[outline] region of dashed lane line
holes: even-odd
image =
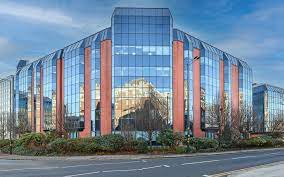
[[[0,170],[0,172],[9,172],[16,171],[33,170],[41,170],[58,169],[63,169],[72,168],[88,166],[98,166],[109,165],[122,164],[126,164],[137,163],[141,162],[145,163],[147,161],[143,160],[145,161],[131,161],[112,163],[103,163],[95,164],[97,163],[91,164],[80,165],[66,166],[62,166],[44,167],[27,168],[11,169],[4,169]]]
[[[108,165],[123,164],[137,163],[142,162],[147,162],[145,161],[132,161],[128,162],[124,162],[110,163],[106,163],[96,164],[92,164],[78,165],[68,166],[60,167],[64,169],[65,168],[72,168],[77,167],[92,166],[97,166]]]
[[[154,166],[141,168],[127,169],[110,170],[102,171],[97,171],[85,173],[71,175],[63,176],[66,177],[73,177],[82,176],[94,174],[103,173],[107,173],[122,172],[128,172],[141,171],[148,170],[152,169],[166,167],[164,168],[168,168],[171,166],[167,165],[157,165],[159,166]]]

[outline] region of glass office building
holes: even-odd
[[[275,127],[278,121],[283,121],[284,117],[284,89],[274,86],[267,84],[255,84],[253,87],[253,108],[255,119],[255,132],[260,133],[268,133],[273,131],[276,127]]]
[[[111,47],[115,50],[112,54],[112,88],[113,120],[112,129],[115,131],[131,131],[142,132],[147,131],[148,125],[152,123],[152,127],[155,131],[160,129],[162,124],[167,122],[172,125],[172,108],[171,104],[172,92],[172,60],[172,49],[171,45],[172,37],[172,18],[168,9],[127,9],[119,8],[114,13],[112,17],[112,36],[114,36]],[[157,123],[161,120],[161,124]]]
[[[209,124],[210,115],[209,111],[211,106],[226,104],[230,110],[230,114],[239,110],[244,105],[250,113],[252,106],[252,70],[245,62],[174,27],[174,22],[170,10],[166,8],[115,8],[111,20],[111,26],[90,36],[46,56],[30,64],[20,61],[15,78],[15,109],[18,119],[26,119],[32,131],[41,132],[59,129],[68,131],[72,138],[103,135],[113,133],[128,133],[136,137],[144,136],[150,131],[157,132],[166,127],[171,128],[176,132],[187,134],[198,137],[213,137],[216,132],[216,125]]]
[[[14,76],[10,76],[4,79],[0,79],[0,139],[4,139],[9,138],[10,134],[9,133],[9,127],[11,127],[14,123],[14,117],[13,115],[14,109],[13,105],[14,101]]]

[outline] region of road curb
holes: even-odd
[[[0,153],[0,159],[3,160],[139,160],[148,159],[169,158],[175,158],[188,157],[203,156],[207,156],[225,154],[232,154],[250,152],[268,151],[275,150],[284,150],[284,148],[269,148],[265,149],[252,149],[246,150],[226,151],[221,152],[203,153],[183,154],[178,154],[180,155],[175,154],[159,155],[143,154],[139,155],[104,155],[84,156],[28,156],[12,155],[4,154],[2,157]]]
[[[222,177],[226,176],[231,177],[237,177],[237,176],[250,171],[255,170],[261,169],[264,168],[268,168],[276,165],[280,165],[284,164],[284,161],[279,161],[281,162],[276,162],[267,164],[259,165],[251,167],[241,169],[230,171],[220,173],[216,174],[210,175],[210,177]]]

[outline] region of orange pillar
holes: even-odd
[[[180,41],[173,41],[173,130],[176,132],[183,133],[184,131],[184,43]]]
[[[56,72],[57,79],[56,80],[56,113],[57,111],[56,118],[56,127],[57,131],[62,132],[63,132],[64,128],[63,116],[62,106],[63,102],[63,89],[64,91],[63,82],[63,59],[57,59]]]
[[[101,98],[101,118],[100,123],[101,135],[111,134],[112,130],[111,126],[112,114],[111,115],[112,109],[111,111],[112,105],[112,85],[111,87],[112,79],[112,65],[111,63],[112,59],[112,55],[111,50],[112,52],[111,44],[111,40],[105,40],[101,42],[101,51],[100,49],[101,55],[101,90],[100,94]]]
[[[205,133],[201,130],[201,111],[200,94],[201,94],[200,89],[200,60],[198,59],[193,61],[193,117],[194,115],[193,122],[193,133],[194,137],[205,137]],[[200,57],[200,50],[196,48],[194,48],[193,51],[193,58]]]
[[[232,74],[231,78],[232,78],[231,86],[232,90],[232,122],[233,126],[238,126],[239,122],[239,120],[235,120],[238,118],[239,104],[239,77],[238,66],[234,65],[232,65],[232,71],[231,69]]]
[[[80,134],[79,136],[82,137],[90,137],[91,135],[91,51],[90,47],[86,48],[85,49],[85,59],[84,57],[85,63],[85,72],[84,83],[85,81],[84,90],[84,117],[85,115],[84,124],[84,129]]]

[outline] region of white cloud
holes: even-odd
[[[244,58],[250,65],[253,69],[254,73],[254,78],[256,82],[265,82],[281,86],[284,86],[283,84],[282,74],[284,66],[283,60],[284,58],[284,47],[283,43],[284,39],[284,25],[283,21],[284,15],[284,6],[282,5],[273,4],[273,6],[263,6],[258,8],[250,13],[244,15],[239,18],[232,27],[232,30],[227,33],[228,34],[223,34],[223,40],[217,41],[216,46],[238,57]]]
[[[28,19],[26,20],[31,20],[31,22],[39,22],[52,24],[68,26],[72,27],[76,27],[80,26],[73,20],[73,18],[59,11],[58,11],[51,9],[44,9],[39,7],[23,5],[14,3],[0,3],[0,14],[5,15],[13,16],[17,18]]]
[[[284,6],[281,7],[269,7],[258,9],[250,13],[243,16],[236,22],[232,29],[224,38],[225,39],[216,43],[216,46],[226,50],[238,57],[242,57],[247,58],[250,60],[254,60],[267,59],[264,57],[284,50],[284,48],[282,44],[284,39],[283,34],[284,25],[282,21],[284,17]]]
[[[7,39],[8,38],[2,37],[0,35],[0,53],[2,57],[5,56],[9,56],[16,50],[16,46]],[[0,59],[3,60],[9,60],[7,59]]]

